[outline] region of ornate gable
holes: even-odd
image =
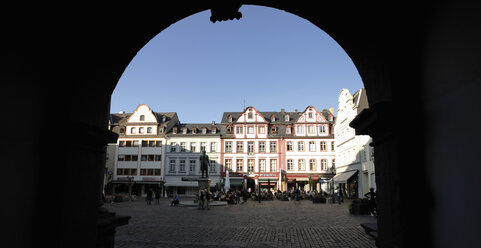
[[[158,123],[157,117],[156,116],[150,108],[150,107],[144,104],[140,104],[137,108],[129,118],[128,117],[127,123]]]
[[[317,111],[317,109],[313,106],[309,106],[301,113],[296,122],[308,122],[306,123],[313,122],[327,122],[327,121],[321,112]]]
[[[245,122],[249,123],[250,122],[255,123],[262,122],[266,122],[266,120],[264,118],[254,107],[250,106],[246,108],[243,113],[241,113],[237,120],[237,122]]]

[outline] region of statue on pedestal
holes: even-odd
[[[205,178],[208,178],[208,168],[210,164],[209,158],[205,151],[202,151],[202,155],[200,157],[200,167],[202,174],[202,178],[204,178],[204,171],[205,173]]]

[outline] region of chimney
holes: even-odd
[[[284,113],[285,111],[285,109],[283,108],[281,108],[281,113]]]
[[[298,109],[295,109],[296,114],[298,111]]]
[[[212,121],[212,125],[215,125],[215,121]]]

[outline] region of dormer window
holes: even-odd
[[[291,134],[291,126],[287,126],[286,129],[286,134]]]
[[[270,119],[271,119],[271,123],[272,122],[276,121],[276,118],[273,114]]]
[[[193,128],[192,131],[193,134],[196,134],[197,132],[197,128]]]
[[[162,122],[165,122],[166,120],[166,116],[163,116],[162,118]]]
[[[213,133],[211,134],[216,134],[217,130],[217,128],[215,127],[213,127],[211,132]]]
[[[233,121],[233,119],[232,115],[229,115],[228,117],[228,121],[231,122]]]
[[[285,115],[285,121],[289,121],[290,119],[289,115]]]
[[[202,134],[206,134],[207,132],[207,128],[202,128]]]
[[[227,125],[226,132],[228,133],[232,133],[232,127],[230,124],[228,127]]]
[[[277,128],[275,125],[271,127],[271,133],[277,133]]]
[[[179,128],[175,127],[173,129],[173,134],[177,134],[178,129]]]
[[[164,128],[162,127],[160,129],[159,127],[159,132],[161,135],[164,131]]]
[[[140,121],[145,121],[145,116],[144,115],[140,115]]]
[[[183,128],[182,132],[183,130],[183,134],[187,134],[188,130],[187,128]]]

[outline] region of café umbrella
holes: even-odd
[[[224,185],[225,183],[224,188],[225,192],[228,192],[230,188],[230,181],[229,176],[229,172],[227,169],[226,174],[225,181]]]

